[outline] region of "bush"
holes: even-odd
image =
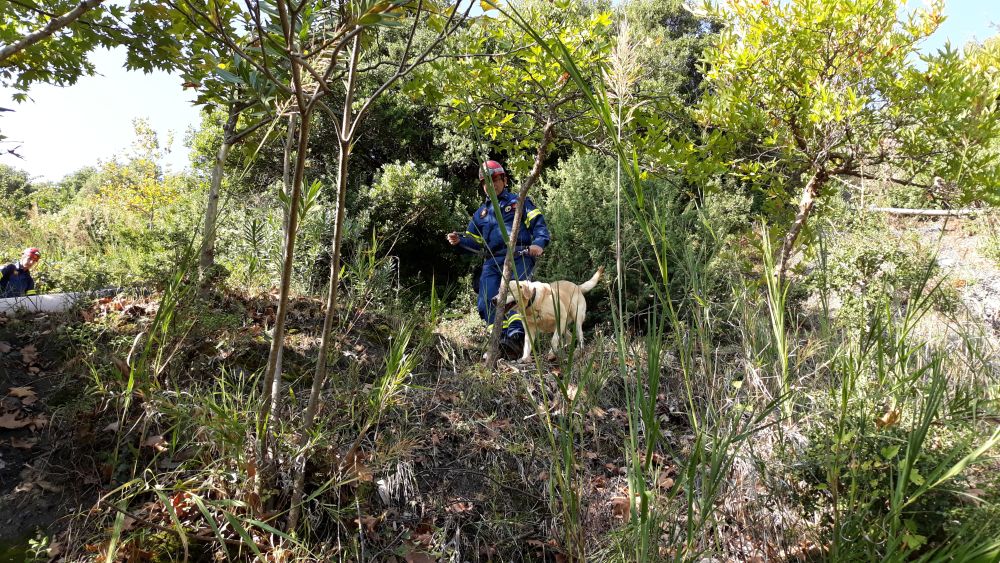
[[[589,279],[598,265],[605,265],[610,277],[614,275],[617,171],[614,159],[593,153],[575,153],[560,163],[543,181],[538,199],[552,234],[552,241],[537,269],[537,277],[544,279],[566,279],[580,282]],[[652,201],[647,201],[645,219],[655,224],[657,239],[663,239],[670,276],[669,286],[675,299],[684,299],[695,275],[706,297],[721,289],[721,277],[732,270],[732,255],[722,252],[731,245],[732,235],[743,231],[749,226],[750,199],[741,193],[718,189],[701,197],[682,190],[670,179],[650,179],[643,188]],[[621,193],[621,219],[622,257],[626,289],[624,297],[626,310],[639,313],[649,307],[653,297],[648,290],[649,281],[647,272],[658,272],[653,251],[636,213],[628,203],[628,193]]]
[[[985,228],[981,229],[983,237],[982,248],[982,254],[1000,268],[1000,230],[994,217],[990,216],[985,216],[981,223]]]
[[[353,227],[362,232],[373,232],[387,253],[398,257],[400,274],[403,279],[420,278],[426,281],[433,275],[439,279],[452,279],[458,262],[458,256],[446,241],[445,234],[462,228],[468,221],[468,217],[455,211],[450,201],[451,187],[429,167],[408,161],[404,163],[397,162],[384,165],[372,185],[365,190],[352,214],[359,222]]]
[[[837,236],[827,236],[824,245],[826,268],[818,268],[809,274],[806,281],[809,287],[831,292],[842,304],[837,316],[841,323],[863,323],[868,310],[887,303],[897,308],[905,302],[913,288],[922,287],[925,279],[932,279],[939,274],[940,269],[935,259],[914,234],[903,236],[894,234],[882,216],[845,210],[834,211],[829,231]],[[948,310],[954,306],[954,293],[941,288],[933,297],[936,308]]]

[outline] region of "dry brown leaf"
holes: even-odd
[[[426,553],[420,550],[411,544],[404,544],[404,552],[403,556],[406,563],[436,563],[437,559]]]
[[[159,452],[163,452],[167,451],[167,443],[162,435],[153,435],[155,436],[150,436],[143,442],[142,446],[152,448]]]
[[[37,359],[38,354],[37,350],[34,345],[27,345],[22,347],[20,351],[23,363],[27,365],[34,363]]]
[[[32,430],[38,430],[47,426],[49,421],[47,416],[43,414],[39,414],[31,419],[29,425]]]
[[[457,501],[457,500],[451,502],[446,508],[446,512],[454,514],[459,514],[468,512],[472,511],[474,507],[471,502]]]
[[[29,385],[24,387],[10,387],[8,390],[8,395],[15,398],[21,399],[33,397],[36,397],[36,394]]]
[[[59,485],[44,480],[40,480],[35,482],[38,487],[47,492],[58,493],[63,492],[63,487]]]
[[[123,378],[129,376],[131,372],[130,366],[123,360],[117,357],[112,356],[112,362],[116,370]]]
[[[17,419],[17,413],[13,412],[8,412],[0,416],[0,428],[5,429],[19,429],[28,426],[32,423],[32,419],[28,418],[21,419]]]
[[[22,449],[27,450],[32,448],[37,444],[37,440],[29,439],[11,438],[11,447],[18,449]]]
[[[667,490],[671,489],[674,485],[674,480],[669,477],[667,473],[661,473],[658,478],[657,483],[658,488],[662,489]]]
[[[50,559],[54,559],[60,555],[64,552],[64,544],[58,541],[54,541],[49,545],[47,553]]]
[[[5,354],[11,351],[11,346],[8,342],[4,341],[0,341],[0,354]]]
[[[569,401],[574,401],[578,393],[578,386],[575,384],[571,384],[567,386],[566,396]]]
[[[617,517],[621,518],[626,522],[629,522],[630,514],[629,498],[622,496],[612,498],[609,502],[613,514]]]
[[[900,419],[901,413],[898,408],[891,408],[875,421],[876,425],[881,428],[889,428],[896,424]]]
[[[195,508],[195,503],[191,498],[191,494],[185,491],[180,491],[171,498],[171,504],[178,518],[186,518]]]
[[[418,544],[428,548],[434,543],[433,534],[433,530],[431,529],[422,530],[423,525],[416,530],[412,537],[413,540]]]
[[[374,537],[376,528],[380,521],[380,519],[376,517],[368,515],[363,515],[353,521],[363,528],[369,537]]]

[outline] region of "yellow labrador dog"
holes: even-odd
[[[553,333],[549,358],[553,358],[561,343],[570,336],[571,324],[575,324],[578,344],[582,346],[584,341],[582,328],[586,314],[586,302],[584,295],[596,286],[605,269],[601,266],[588,281],[579,285],[569,281],[556,281],[550,283],[510,280],[506,300],[506,311],[520,305],[526,333],[522,357],[518,361],[527,362],[531,359],[532,342],[539,332]]]

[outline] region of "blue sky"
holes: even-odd
[[[188,165],[187,151],[183,144],[185,131],[199,122],[198,111],[190,102],[194,94],[181,88],[181,79],[160,72],[147,75],[123,70],[124,52],[101,50],[92,55],[101,76],[83,78],[76,85],[65,88],[37,84],[30,92],[31,101],[18,105],[10,101],[11,91],[0,89],[0,106],[15,109],[0,116],[0,129],[10,140],[19,143],[21,159],[6,154],[0,155],[0,162],[22,168],[38,179],[56,180],[84,166],[97,164],[98,160],[108,160],[128,147],[133,137],[132,121],[136,118],[147,118],[164,143],[169,132],[173,131],[174,141],[167,162],[168,167],[178,171]],[[982,40],[1000,32],[1000,0],[949,0],[945,6],[946,20],[936,35],[927,42],[924,49],[938,49],[947,41],[958,47],[973,39]],[[907,6],[916,7],[922,5],[922,0],[911,0]]]

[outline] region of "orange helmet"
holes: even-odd
[[[484,181],[484,176],[483,167],[489,169],[491,178],[496,175],[505,174],[505,171],[501,164],[497,161],[491,160],[487,160],[479,170],[479,179]]]

